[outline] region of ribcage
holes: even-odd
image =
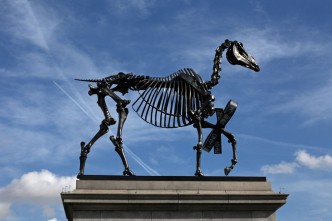
[[[136,87],[140,95],[137,100],[133,104],[133,108],[142,119],[151,124],[158,127],[169,128],[173,128],[186,126],[192,124],[192,120],[188,116],[188,112],[192,110],[196,110],[201,107],[203,100],[203,96],[207,89],[206,89],[200,76],[194,72],[194,70],[188,68],[186,69],[182,69],[167,77],[161,78],[147,78],[139,82]]]

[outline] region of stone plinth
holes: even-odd
[[[143,221],[159,220],[174,220],[224,221],[228,220],[237,221],[243,220],[250,221],[276,221],[276,210],[286,203],[287,194],[281,194],[273,192],[271,187],[271,183],[266,181],[266,177],[169,177],[137,176],[133,177],[113,176],[92,176],[84,175],[78,180],[74,191],[61,194],[62,199],[67,219],[71,221],[83,221],[94,220],[92,221],[120,220],[124,221],[129,220]]]

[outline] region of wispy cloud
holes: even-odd
[[[132,15],[133,12],[135,12],[140,16],[148,16],[150,13],[150,11],[153,6],[155,1],[141,0],[131,0],[124,2],[120,0],[117,0],[109,2],[109,4],[112,9],[111,13],[116,13],[122,16],[128,13],[129,11]]]
[[[286,29],[288,25],[284,23],[284,27],[267,26],[260,29],[253,27],[249,27],[235,30],[233,35],[244,39],[246,48],[256,59],[262,67],[262,74],[266,75],[260,78],[265,79],[265,84],[270,85],[281,90],[275,94],[267,104],[264,113],[277,114],[296,114],[303,119],[302,124],[306,126],[326,121],[331,121],[332,102],[330,98],[332,95],[332,85],[331,70],[328,59],[331,55],[331,51],[327,49],[332,47],[331,41],[331,37],[327,35],[321,30],[317,30],[313,27],[309,29],[299,24],[290,34]],[[278,67],[274,70],[269,69],[265,70],[268,65],[272,65],[277,63],[282,59],[287,65],[282,67]],[[294,85],[294,87],[286,87],[283,85]],[[258,88],[264,85],[257,85]],[[268,74],[267,70],[272,72]],[[268,95],[264,94],[265,98]]]
[[[73,134],[77,133],[76,127],[81,124],[84,117],[68,99],[68,98],[58,91],[65,92],[62,85],[68,89],[72,95],[66,94],[80,102],[80,108],[83,108],[93,116],[94,111],[74,86],[71,76],[85,72],[94,72],[96,68],[90,56],[70,45],[66,39],[61,39],[61,31],[55,31],[60,19],[55,11],[34,2],[22,1],[4,1],[4,7],[8,10],[0,16],[7,23],[3,31],[15,40],[15,44],[25,44],[29,46],[29,50],[18,50],[15,55],[16,65],[2,69],[5,77],[9,80],[7,86],[1,86],[5,91],[0,103],[4,107],[0,111],[2,119],[0,126],[4,132],[1,136],[3,141],[5,156],[0,158],[1,163],[11,162],[16,163],[24,163],[44,160],[53,157],[60,163],[65,155],[70,155],[70,150],[60,143],[66,142],[69,146],[75,143]],[[64,132],[61,140],[57,137]],[[54,79],[60,83],[53,85]],[[12,134],[20,134],[14,139]],[[33,147],[33,154],[30,153]]]
[[[31,7],[31,2],[24,0],[14,0],[12,1],[6,1],[5,6],[9,12],[2,15],[8,23],[7,27],[7,31],[20,40],[23,39],[47,51],[49,48],[47,42],[47,37],[51,37],[55,27],[57,23],[55,19],[38,20],[34,11],[36,8]],[[49,12],[47,16],[52,16]],[[47,33],[47,36],[44,34]]]
[[[302,94],[293,96],[290,100],[282,105],[276,105],[273,109],[274,113],[278,112],[285,113],[298,113],[307,118],[303,121],[303,125],[309,125],[320,122],[325,121],[332,121],[332,103],[330,98],[332,97],[332,78],[330,79],[326,79],[324,84],[319,88],[314,88],[310,89]]]
[[[308,56],[312,57],[313,55],[320,56],[329,53],[331,53],[325,49],[331,44],[328,37],[326,37],[321,33],[315,33],[313,30],[309,35],[307,30],[302,30],[305,28],[299,27],[293,31],[293,35],[285,35],[281,32],[288,26],[283,27],[285,28],[277,27],[279,28],[267,26],[259,29],[255,27],[251,27],[236,29],[232,35],[240,39],[244,39],[246,45],[248,49],[254,56],[259,63],[265,63],[279,59],[288,59],[304,57]],[[313,35],[325,42],[325,44],[317,44],[317,39],[313,39]],[[303,35],[301,39],[295,37],[299,35]]]
[[[238,137],[245,139],[252,140],[257,142],[261,142],[274,145],[276,146],[289,147],[293,148],[294,149],[309,149],[313,151],[318,151],[316,150],[324,151],[328,151],[329,149],[329,147],[310,146],[308,145],[297,143],[287,142],[270,139],[265,138],[246,134],[239,134]]]
[[[2,132],[0,136],[4,154],[0,159],[0,163],[6,164],[7,163],[15,164],[42,161],[53,158],[60,163],[66,155],[71,155],[70,151],[66,145],[61,145],[65,142],[69,145],[74,145],[76,138],[80,132],[75,129],[85,116],[65,97],[61,98],[61,92],[57,93],[43,93],[48,90],[46,85],[30,84],[23,85],[14,83],[13,88],[15,88],[11,94],[12,99],[5,98],[0,101],[0,104],[7,108],[1,108],[1,119],[0,127]],[[58,136],[62,133],[61,140]]]

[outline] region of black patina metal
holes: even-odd
[[[222,55],[225,49],[228,49],[226,55],[228,61],[232,64],[237,64],[251,69],[257,72],[259,71],[259,67],[252,56],[248,55],[240,42],[225,40],[216,50],[211,80],[205,82],[193,69],[189,68],[182,69],[167,77],[152,77],[121,72],[101,79],[74,79],[80,81],[95,82],[96,86],[89,85],[89,95],[97,95],[98,99],[97,103],[101,109],[104,115],[104,119],[100,125],[100,129],[90,141],[89,143],[81,142],[80,166],[78,176],[83,175],[87,156],[93,144],[102,136],[108,132],[110,126],[116,124],[115,120],[110,114],[105,101],[106,96],[111,97],[116,103],[116,110],[118,114],[118,122],[117,135],[109,137],[123,163],[124,167],[123,175],[135,175],[130,169],[123,150],[122,134],[122,130],[128,114],[128,110],[127,106],[130,102],[119,97],[115,92],[119,92],[124,95],[130,91],[138,91],[140,95],[137,100],[133,103],[132,107],[144,121],[157,127],[168,128],[174,128],[192,125],[197,129],[198,137],[198,142],[194,149],[196,152],[196,176],[202,176],[203,174],[200,167],[201,163],[201,155],[202,149],[209,151],[214,145],[215,153],[221,153],[221,134],[227,137],[232,146],[233,154],[232,162],[231,166],[224,169],[227,176],[237,162],[236,149],[236,141],[235,137],[224,129],[227,123],[236,110],[237,104],[232,100],[226,105],[225,109],[218,108],[214,108],[214,97],[210,91],[214,86],[218,84],[220,77]],[[203,141],[202,128],[213,128],[203,145]],[[212,124],[204,120],[216,113],[217,117],[217,124]]]

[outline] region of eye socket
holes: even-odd
[[[248,56],[246,52],[243,47],[243,44],[242,43],[238,44],[242,47],[237,47],[237,50],[240,55],[243,56],[247,57]]]

